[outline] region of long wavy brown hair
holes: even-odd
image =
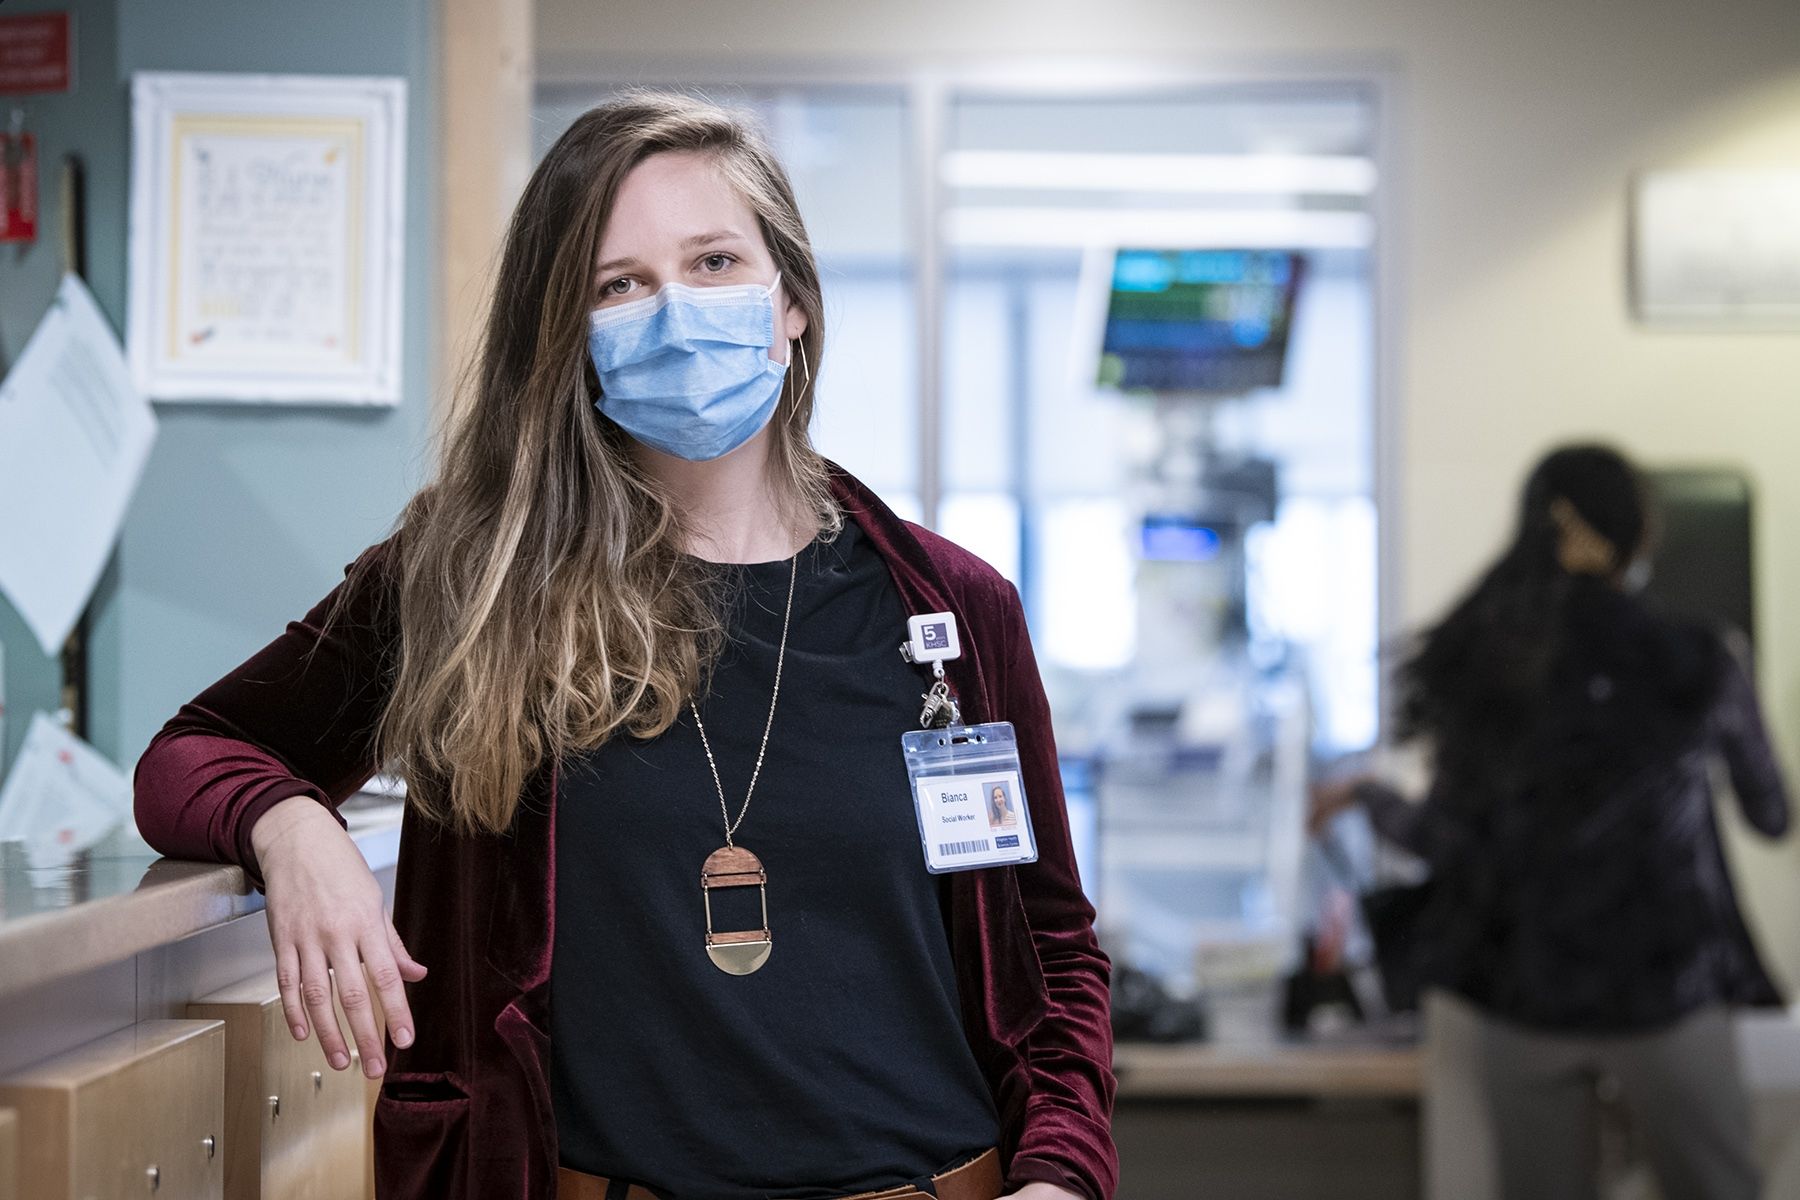
[[[583,113],[554,144],[532,175],[510,221],[478,353],[465,370],[435,480],[415,496],[402,514],[386,570],[398,604],[399,648],[377,743],[382,760],[408,781],[410,804],[465,831],[503,831],[509,826],[528,776],[550,761],[599,744],[619,732],[647,738],[667,729],[702,682],[722,640],[717,572],[687,553],[685,514],[636,464],[630,437],[595,409],[600,387],[586,350],[589,313],[599,304],[596,268],[603,234],[623,178],[646,157],[669,150],[708,154],[753,210],[789,300],[806,314],[802,360],[816,372],[823,350],[823,308],[816,262],[785,171],[746,118],[711,103],[682,95],[634,92]],[[835,531],[841,523],[829,490],[829,467],[810,445],[811,373],[790,371],[771,429],[771,490],[795,508],[782,516],[800,527]]]

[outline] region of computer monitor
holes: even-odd
[[[1729,468],[1665,468],[1647,472],[1661,518],[1661,538],[1646,595],[1672,614],[1732,629],[1754,640],[1755,629],[1751,485],[1742,472]]]
[[[1281,385],[1295,303],[1306,260],[1300,253],[1273,250],[1120,248],[1113,252],[1105,289],[1098,362],[1092,382],[1100,388],[1168,394],[1234,395]]]

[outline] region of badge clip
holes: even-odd
[[[955,613],[941,612],[910,617],[908,621],[908,640],[899,650],[906,661],[917,665],[930,664],[935,678],[930,690],[922,695],[921,728],[942,728],[961,722],[959,706],[950,692],[943,663],[961,656],[960,638]]]
[[[941,661],[932,663],[935,679],[929,691],[922,695],[923,705],[920,716],[920,724],[923,729],[944,728],[961,722],[960,708],[950,691]]]

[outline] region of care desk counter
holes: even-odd
[[[1197,1196],[1228,1196],[1238,1200],[1404,1200],[1421,1196],[1423,1054],[1415,1044],[1361,1036],[1285,1043],[1271,1037],[1171,1045],[1124,1042],[1115,1048],[1114,1067],[1120,1084],[1113,1126],[1125,1171],[1120,1195],[1131,1200],[1190,1200]]]
[[[15,844],[0,848],[0,1076],[145,1020],[185,1017],[188,1002],[273,968],[262,895],[251,888],[243,871],[233,866],[161,858],[125,829],[64,868],[31,869]],[[390,904],[399,844],[401,804],[388,797],[365,793],[346,802],[340,810]]]
[[[302,1197],[367,1197],[372,1191],[369,1115],[375,1092],[355,1061],[347,1072],[330,1071],[315,1044],[292,1041],[276,995],[263,899],[238,867],[160,858],[125,827],[63,868],[33,868],[15,843],[0,848],[0,1200],[29,1195],[37,1200],[171,1193],[196,1200],[287,1200]],[[391,905],[400,834],[400,802],[366,793],[341,807],[351,835]]]

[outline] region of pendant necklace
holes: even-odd
[[[731,819],[716,761],[694,697],[688,701],[717,789],[725,831],[725,845],[708,856],[703,865],[701,877],[706,917],[706,951],[718,969],[733,975],[748,975],[765,965],[773,945],[768,921],[765,868],[757,856],[734,842],[735,833],[745,818],[764,760],[779,696],[800,552],[793,558],[770,707],[757,758],[742,807],[735,821]],[[761,899],[762,929],[715,932],[709,898],[714,889],[757,886]]]

